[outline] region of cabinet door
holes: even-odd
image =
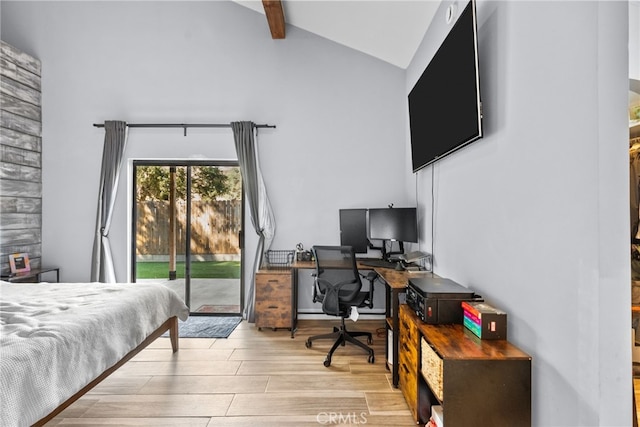
[[[447,425],[455,427],[477,425],[479,419],[482,425],[492,426],[531,427],[531,398],[530,365],[528,361],[503,359],[483,360],[464,359],[458,360],[444,359],[443,378],[444,399],[442,404],[444,417]]]

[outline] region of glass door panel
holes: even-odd
[[[239,168],[235,166],[218,166],[204,165],[190,167],[191,198],[190,222],[191,226],[190,247],[191,304],[191,309],[194,313],[213,314],[241,314],[241,288],[240,283],[241,255],[239,238],[242,225],[242,189]]]
[[[155,281],[173,289],[182,297],[194,315],[241,314],[243,294],[241,278],[242,265],[241,236],[243,212],[242,185],[238,166],[230,163],[184,162],[175,164],[135,161],[134,166],[135,179],[134,186],[135,202],[132,227],[134,239],[132,270],[133,281]]]
[[[180,182],[176,177],[185,175],[186,167],[181,167],[151,164],[147,165],[134,163],[135,180],[134,185],[135,200],[133,229],[135,245],[134,251],[135,255],[132,272],[135,282],[153,282],[160,283],[174,290],[187,302],[186,294],[184,237],[187,226],[184,215],[186,189],[184,181]]]

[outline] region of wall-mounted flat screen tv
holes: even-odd
[[[475,1],[471,0],[465,7],[448,34],[408,96],[412,161],[412,166],[414,172],[482,137],[482,120],[478,65],[477,32]]]

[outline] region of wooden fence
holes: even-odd
[[[239,254],[239,235],[242,223],[242,208],[240,200],[210,202],[198,201],[192,201],[191,222],[191,252],[196,255],[227,254]],[[148,201],[137,203],[137,221],[136,252],[137,256],[154,255],[169,255],[169,201]],[[176,250],[178,255],[185,253],[186,219],[186,202],[177,200]]]

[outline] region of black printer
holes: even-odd
[[[428,324],[463,324],[463,310],[461,305],[462,301],[482,301],[481,297],[477,295],[471,290],[449,279],[436,277],[421,277],[417,278],[410,278],[406,294],[406,302],[408,306],[414,310],[419,318],[424,322]]]

